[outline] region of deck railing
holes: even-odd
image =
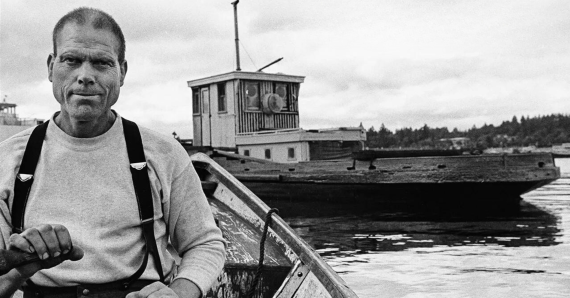
[[[4,125],[23,126],[33,126],[38,124],[42,121],[38,119],[30,119],[20,118],[16,116],[18,115],[5,113],[0,113],[0,125]]]
[[[293,128],[289,129],[271,130],[264,131],[252,132],[242,133],[238,133],[237,136],[248,136],[267,135],[271,135],[287,133],[302,131],[302,129],[300,128]]]

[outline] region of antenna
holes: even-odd
[[[260,72],[264,69],[276,63],[277,63],[283,59],[283,57],[281,57],[265,66],[259,69],[258,72]]]
[[[234,7],[234,14],[235,34],[235,40],[236,54],[236,58],[237,66],[236,71],[241,71],[240,64],[239,45],[238,27],[237,10],[237,5],[239,2],[239,0],[237,0],[231,3]]]

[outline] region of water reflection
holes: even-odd
[[[364,208],[347,204],[292,204],[276,201],[271,206],[281,209],[280,214],[298,234],[323,255],[363,253],[375,251],[400,251],[412,248],[442,246],[488,246],[497,245],[509,247],[530,246],[545,246],[558,244],[556,236],[560,233],[555,215],[539,208],[533,204],[524,200],[515,205],[474,205],[470,206],[434,205],[407,202],[402,204],[367,205]]]

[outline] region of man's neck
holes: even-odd
[[[104,115],[92,121],[79,121],[73,118],[68,114],[64,112],[60,112],[55,116],[54,121],[64,132],[73,137],[80,138],[92,138],[103,134],[109,130],[113,126],[116,116],[114,112],[110,111]]]

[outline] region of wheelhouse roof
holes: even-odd
[[[252,80],[271,81],[275,81],[295,83],[303,83],[305,76],[296,76],[283,74],[279,73],[275,74],[270,73],[256,72],[232,71],[232,72],[221,74],[195,80],[187,81],[188,87],[197,87],[225,81],[240,79]]]

